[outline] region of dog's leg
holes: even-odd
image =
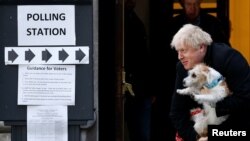
[[[194,125],[195,132],[196,131],[199,135],[200,136],[207,136],[208,131],[207,126],[208,128],[207,119],[204,115],[203,117],[197,120],[196,121]]]
[[[199,103],[207,102],[210,103],[215,103],[223,99],[224,97],[220,95],[216,94],[200,94],[196,95],[193,95],[196,102],[197,101]]]
[[[193,90],[189,87],[187,88],[181,89],[177,89],[177,93],[181,94],[182,95],[190,95],[191,94]]]
[[[202,137],[197,140],[199,141],[208,141],[208,137]]]
[[[215,107],[211,107],[210,104],[206,103],[204,103],[203,106],[204,110],[206,114],[208,124],[213,125],[218,125],[225,121],[228,117],[228,114],[227,116],[223,116],[217,117]]]

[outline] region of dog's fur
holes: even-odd
[[[195,101],[203,105],[203,112],[201,112],[192,116],[192,120],[195,122],[194,127],[194,128],[200,136],[207,136],[207,125],[218,125],[225,121],[229,115],[225,116],[217,117],[216,115],[215,108],[216,102],[217,102],[223,99],[227,96],[231,94],[224,79],[221,79],[222,75],[217,71],[213,68],[209,67],[203,63],[197,65],[192,69],[188,71],[188,76],[183,80],[183,84],[186,88],[182,89],[178,89],[177,92],[178,93],[182,95],[189,95],[193,97]],[[193,109],[192,108],[191,113]]]

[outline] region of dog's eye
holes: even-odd
[[[193,73],[191,76],[193,77],[191,78],[196,78],[196,74]]]

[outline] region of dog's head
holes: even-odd
[[[214,80],[218,80],[222,75],[217,71],[210,67],[209,67],[203,63],[196,65],[194,68],[188,71],[188,75],[183,81],[183,85],[186,87],[192,87],[197,89],[201,89],[204,86],[209,84],[213,84],[214,82]]]

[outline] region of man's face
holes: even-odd
[[[188,19],[192,21],[193,20],[194,20],[198,17],[200,10],[200,0],[183,0],[183,4],[186,15]]]
[[[178,58],[181,62],[186,70],[190,70],[191,69],[197,64],[203,62],[204,57],[206,52],[205,46],[200,46],[202,47],[196,48],[190,47],[186,45],[181,45],[183,46],[179,47],[176,49],[178,53]]]
[[[125,8],[127,8],[127,10],[131,10],[134,9],[134,8],[136,4],[136,0],[125,0]]]

